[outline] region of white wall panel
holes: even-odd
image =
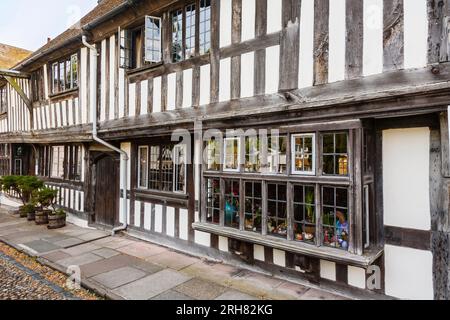
[[[364,37],[365,41],[363,41],[363,75],[365,76],[382,73],[383,69],[383,0],[364,0]]]
[[[128,98],[129,114],[128,116],[130,117],[134,117],[136,114],[136,83],[132,83],[130,84],[129,85]]]
[[[198,231],[195,231],[195,243],[202,246],[209,247],[211,246],[211,234]]]
[[[255,72],[254,70],[255,66],[254,61],[255,52],[250,52],[245,54],[241,55],[241,97],[245,98],[246,97],[254,97],[254,76]],[[254,0],[250,0],[251,3]]]
[[[175,237],[175,208],[171,207],[167,207],[166,210],[166,234],[171,237]]]
[[[140,115],[144,115],[148,114],[148,80],[145,80],[140,83],[141,87],[141,111]]]
[[[220,47],[223,47],[231,45],[231,41],[232,15],[232,0],[221,0],[220,3]]]
[[[192,69],[188,69],[183,71],[183,108],[188,108],[192,107],[192,102],[193,90],[192,83],[193,75],[193,71]]]
[[[162,97],[161,93],[162,87],[162,78],[160,77],[158,77],[153,79],[153,113],[157,113],[162,111],[161,108]]]
[[[117,65],[116,60],[116,54],[115,35],[110,36],[110,53],[109,51],[110,57],[110,74],[109,72],[110,77],[109,82],[110,88],[109,109],[110,107],[109,114],[109,119],[112,120],[115,118],[115,96],[116,92],[115,88],[116,66]]]
[[[200,105],[206,105],[210,103],[210,88],[211,82],[210,65],[208,64],[209,65],[204,65],[200,67]]]
[[[171,111],[176,109],[176,77],[176,73],[170,73],[172,74],[168,74],[167,79],[168,83],[167,92],[167,111]]]
[[[340,81],[345,79],[345,59],[346,37],[346,0],[334,0],[330,2],[330,16],[329,45],[329,82],[333,82]]]
[[[231,58],[225,58],[227,59],[222,59],[220,62],[220,68],[219,89],[219,101],[221,102],[230,100],[231,94]]]
[[[101,43],[101,55],[100,62],[101,60],[100,66],[101,70],[100,83],[100,122],[102,122],[106,120],[106,55],[110,53],[106,51],[106,39],[104,39]]]
[[[179,218],[179,238],[183,240],[188,240],[189,229],[188,216],[188,210],[182,209],[180,209]]]
[[[163,212],[163,206],[159,205],[155,205],[155,232],[160,233],[162,233]]]
[[[404,51],[405,59],[405,68],[416,68],[425,67],[427,64],[428,30],[427,0],[404,0],[404,17],[405,47]]]
[[[267,33],[269,34],[271,33],[280,31],[282,28],[282,0],[268,0],[267,3]]]
[[[324,260],[320,260],[320,274],[321,278],[326,279],[332,281],[336,281],[336,264],[337,263]]]
[[[279,92],[279,70],[280,50],[280,46],[274,46],[266,49],[266,73],[265,77],[266,83],[266,88],[265,90],[266,94],[271,94]]]
[[[255,29],[256,7],[256,0],[243,0],[242,3],[242,41],[244,41],[252,39],[255,37]]]
[[[139,228],[141,225],[141,207],[142,203],[139,201],[135,201],[134,221],[134,226]]]
[[[314,0],[303,0],[301,3],[300,35],[300,57],[299,80],[299,88],[309,87],[313,85],[314,71]]]
[[[81,106],[80,111],[82,116],[81,120],[83,124],[87,123],[87,111],[89,110],[88,106],[87,95],[87,90],[88,86],[87,79],[87,52],[88,54],[87,48],[83,48],[81,49],[80,58],[80,102]]]
[[[144,214],[144,226],[145,230],[151,230],[151,218],[152,208],[152,204],[148,203],[145,203]]]
[[[384,225],[422,230],[430,230],[431,226],[430,205],[430,128],[413,128],[411,129],[405,129],[389,130],[383,131],[383,187],[384,209]]]

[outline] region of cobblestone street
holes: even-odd
[[[96,296],[82,289],[74,291],[68,290],[65,285],[67,277],[47,267],[43,266],[27,256],[6,245],[0,243],[0,300],[92,300],[97,299]]]

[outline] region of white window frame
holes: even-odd
[[[187,192],[187,160],[187,149],[186,145],[182,144],[174,145],[173,152],[173,192],[179,194],[186,194]],[[176,190],[178,182],[177,177],[177,168],[178,164],[179,154],[178,150],[182,149],[185,159],[183,168],[184,172],[184,190],[180,191],[181,190]]]
[[[162,33],[163,31],[162,20],[160,17],[150,16],[145,16],[144,37],[144,61],[147,63],[158,63],[162,61]],[[159,54],[159,60],[152,59],[147,56],[147,39],[149,38],[147,35],[148,30],[150,26],[149,25],[149,24],[151,20],[155,20],[159,21],[160,31],[159,42],[159,46],[158,50]],[[153,40],[153,37],[150,38]],[[154,51],[156,50],[151,50]]]
[[[291,168],[292,174],[296,175],[300,175],[315,176],[316,174],[316,134],[314,133],[303,133],[301,134],[295,134],[291,135]],[[298,138],[312,138],[312,171],[300,171],[296,169],[296,162],[295,164],[296,156],[296,145],[295,140]]]
[[[223,171],[226,172],[240,172],[242,163],[241,154],[241,141],[242,141],[241,137],[229,137],[224,139],[224,144],[223,148],[224,152],[223,153]],[[226,168],[227,150],[227,142],[231,140],[234,141],[238,141],[237,151],[238,157],[237,169],[232,169]]]
[[[138,151],[138,188],[141,189],[148,189],[148,185],[149,181],[148,182],[149,158],[149,147],[147,146],[139,146]],[[141,153],[143,149],[146,149],[147,151],[147,176],[145,180],[146,184],[145,185],[141,185]]]

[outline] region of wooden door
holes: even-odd
[[[120,161],[109,155],[104,156],[99,158],[95,166],[95,181],[94,185],[95,191],[94,203],[95,211],[95,223],[106,226],[111,227],[117,226],[119,221],[119,206],[120,184]]]

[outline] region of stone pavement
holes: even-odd
[[[90,229],[83,229],[70,224],[63,229],[50,231],[43,227],[11,215],[0,208],[0,240],[30,255],[37,257],[39,261],[65,273],[69,266],[80,266],[83,285],[99,294],[111,299],[152,300],[299,300],[324,299],[328,300],[345,299],[335,294],[278,279],[251,271],[224,264],[197,258],[146,242],[121,236],[112,237],[101,231]]]

